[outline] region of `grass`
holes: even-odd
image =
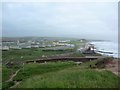
[[[4,67],[2,69],[2,81],[4,81],[8,80],[10,76],[12,73],[12,69],[11,69]]]
[[[85,55],[79,52],[76,52],[74,53],[70,56],[77,57],[84,57]]]
[[[91,69],[85,70],[68,70],[67,69],[60,71],[56,72],[52,72],[51,74],[51,72],[46,74],[40,75],[35,76],[26,80],[17,87],[22,88],[114,88],[118,87],[118,81],[117,83],[118,78],[113,74],[111,72],[105,71],[100,72],[95,70],[89,70]]]
[[[120,78],[119,78],[111,72],[109,71],[103,70],[99,71],[95,69],[91,69],[89,66],[89,65],[94,64],[98,61],[93,61],[91,62],[84,63],[80,65],[76,65],[72,62],[57,62],[56,64],[54,63],[50,63],[42,65],[34,64],[29,64],[24,67],[26,68],[25,71],[27,73],[22,75],[24,76],[21,76],[22,72],[19,73],[17,77],[17,78],[24,77],[22,83],[15,87],[20,88],[114,88],[118,87],[118,78],[120,81]],[[27,76],[29,77],[26,77]]]
[[[74,51],[76,51],[79,47],[80,49],[81,43],[79,42],[73,41],[71,42],[70,43],[70,44],[74,44],[75,46]]]
[[[3,65],[2,68],[2,82],[4,82],[8,80],[13,73],[15,73],[18,68],[13,67],[11,68],[7,68],[7,67]]]
[[[17,81],[21,80],[31,77],[31,76],[45,73],[52,72],[60,70],[71,67],[75,67],[76,69],[76,64],[74,62],[70,61],[71,62],[49,62],[45,64],[33,63],[27,64],[23,67],[25,68],[22,68],[18,74],[14,79],[15,80],[19,80]],[[81,64],[82,65],[78,68],[82,69],[85,68],[87,69],[91,67],[88,67],[92,64],[94,64],[98,61],[91,61],[93,62],[89,62]]]
[[[9,88],[9,87],[14,85],[14,82],[12,81],[7,82],[5,81],[9,80],[10,76],[16,71],[16,68],[7,68],[7,67],[3,65],[2,68],[2,73],[0,73],[2,75],[2,79],[0,83],[1,87],[0,88],[2,88],[4,90]]]
[[[5,90],[14,85],[14,82],[12,81],[8,81],[10,82],[3,82],[2,85],[2,90]]]
[[[4,51],[2,52],[3,56],[2,54],[3,63],[4,63],[11,60],[13,61],[24,60],[29,60],[36,59],[42,57],[42,55],[48,56],[53,55],[66,53],[66,51],[51,51],[47,52],[43,51],[42,52],[43,48],[30,48],[32,49],[27,49],[15,50],[11,49],[8,51]],[[22,59],[21,57],[22,55]]]
[[[62,70],[62,69],[70,67],[76,65],[72,62],[65,62],[61,63],[57,62],[56,63],[52,63],[42,64],[33,64],[35,63],[29,64],[27,64],[23,67],[25,68],[22,68],[15,78],[14,79],[14,80],[19,81],[23,80],[32,76],[41,74],[55,71]]]

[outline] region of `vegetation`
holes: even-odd
[[[50,63],[47,65],[42,69],[39,68],[39,71],[35,71],[36,67],[38,67],[38,64],[37,66],[31,65],[32,64],[26,66],[26,74],[23,75],[25,76],[29,75],[29,78],[24,78],[23,82],[16,87],[19,88],[114,88],[118,87],[118,78],[120,81],[120,78],[119,78],[111,72],[110,71],[102,70],[104,71],[99,71],[95,69],[91,69],[89,66],[89,65],[94,64],[98,61],[94,61],[92,62],[84,63],[80,65],[76,65],[71,63],[70,64],[66,62],[59,62],[55,65],[54,64]],[[67,65],[70,65],[70,67],[65,68],[66,64]],[[33,71],[37,74],[32,74],[33,72]],[[52,67],[54,67],[55,68],[53,71]],[[20,74],[21,73],[17,74],[20,75]],[[71,66],[72,64],[72,68]],[[63,66],[64,68],[62,68]],[[51,64],[51,67],[50,65]],[[56,68],[55,67],[56,65]],[[58,68],[60,69],[57,69]]]
[[[75,46],[74,51],[76,52],[77,49],[81,47],[85,44],[85,42],[81,43],[80,41],[72,41],[68,44],[74,44]]]
[[[4,82],[8,80],[12,74],[16,72],[18,68],[13,68],[15,67],[9,68],[7,68],[7,67],[3,65],[2,68],[2,82]]]
[[[79,52],[76,52],[74,53],[70,56],[79,57],[84,57],[85,55]]]
[[[20,81],[35,75],[37,75],[50,72],[61,70],[65,68],[66,68],[76,65],[72,62],[62,62],[64,63],[56,62],[57,63],[52,62],[54,63],[40,64],[31,63],[33,64],[26,64],[20,71],[14,79],[16,81]]]
[[[9,79],[11,74],[12,74],[12,69],[9,69],[5,67],[1,68],[3,69],[2,72],[3,72],[2,75],[2,81],[5,81]]]
[[[106,67],[106,64],[110,63],[113,59],[113,57],[105,57],[107,58],[100,59],[99,58],[95,64],[91,64],[90,67],[93,68],[97,68],[101,69]]]
[[[14,83],[13,81],[8,81],[10,82],[3,82],[2,84],[2,88],[3,90],[7,89],[15,84]]]
[[[7,81],[9,80],[11,75],[14,73],[15,73],[15,72],[18,68],[17,69],[13,67],[11,68],[7,68],[7,67],[3,65],[2,68],[2,81],[1,79],[2,83],[0,83],[2,85],[2,89],[5,90],[3,89],[7,89],[15,84],[14,83],[13,81]]]
[[[2,89],[2,64],[0,62],[0,90]]]
[[[4,63],[11,60],[14,61],[16,61],[21,60],[19,61],[24,60],[29,60],[36,59],[42,57],[42,55],[49,56],[51,55],[62,54],[66,53],[66,51],[48,51],[50,52],[43,51],[43,48],[32,48],[30,49],[24,49],[18,50],[10,49],[9,51],[5,51],[1,52],[3,53],[2,57],[3,59],[3,63]]]
[[[101,72],[93,70],[83,70],[79,71],[73,70],[75,71],[71,70],[62,70],[64,71],[60,71],[56,73],[57,72],[49,73],[42,75],[35,76],[33,77],[28,79],[22,83],[17,87],[21,88],[25,87],[23,88],[102,88],[100,87],[105,88],[114,88],[118,87],[118,83],[117,80],[118,78],[110,72],[106,71]],[[32,83],[33,82],[35,83]]]

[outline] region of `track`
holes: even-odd
[[[80,62],[84,62],[98,59],[104,58],[106,57],[100,56],[88,56],[84,57],[57,57],[47,58],[43,58],[35,60],[30,60],[25,62],[28,63],[39,63],[50,62],[63,61],[71,61]]]

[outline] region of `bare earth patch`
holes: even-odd
[[[116,59],[112,60],[110,60],[108,64],[107,62],[105,69],[108,70],[112,71],[113,73],[119,76],[120,76],[120,60]]]

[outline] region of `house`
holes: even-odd
[[[21,48],[31,48],[31,44],[27,42],[22,42],[21,44],[20,42],[18,46]]]
[[[22,49],[18,46],[9,46],[9,48],[14,49]]]
[[[57,41],[53,41],[53,45],[56,45],[54,46],[59,45],[59,42]]]
[[[39,47],[41,48],[45,48],[47,46],[40,44]]]
[[[31,45],[21,45],[18,47],[23,48],[31,48]]]
[[[33,48],[39,48],[39,45],[33,44],[30,46]]]
[[[75,45],[73,44],[66,44],[66,46],[71,47],[75,47]]]
[[[68,45],[67,41],[55,41],[54,40],[53,45],[60,46],[64,46]]]
[[[0,50],[6,51],[10,49],[9,48],[8,46],[0,46]]]

